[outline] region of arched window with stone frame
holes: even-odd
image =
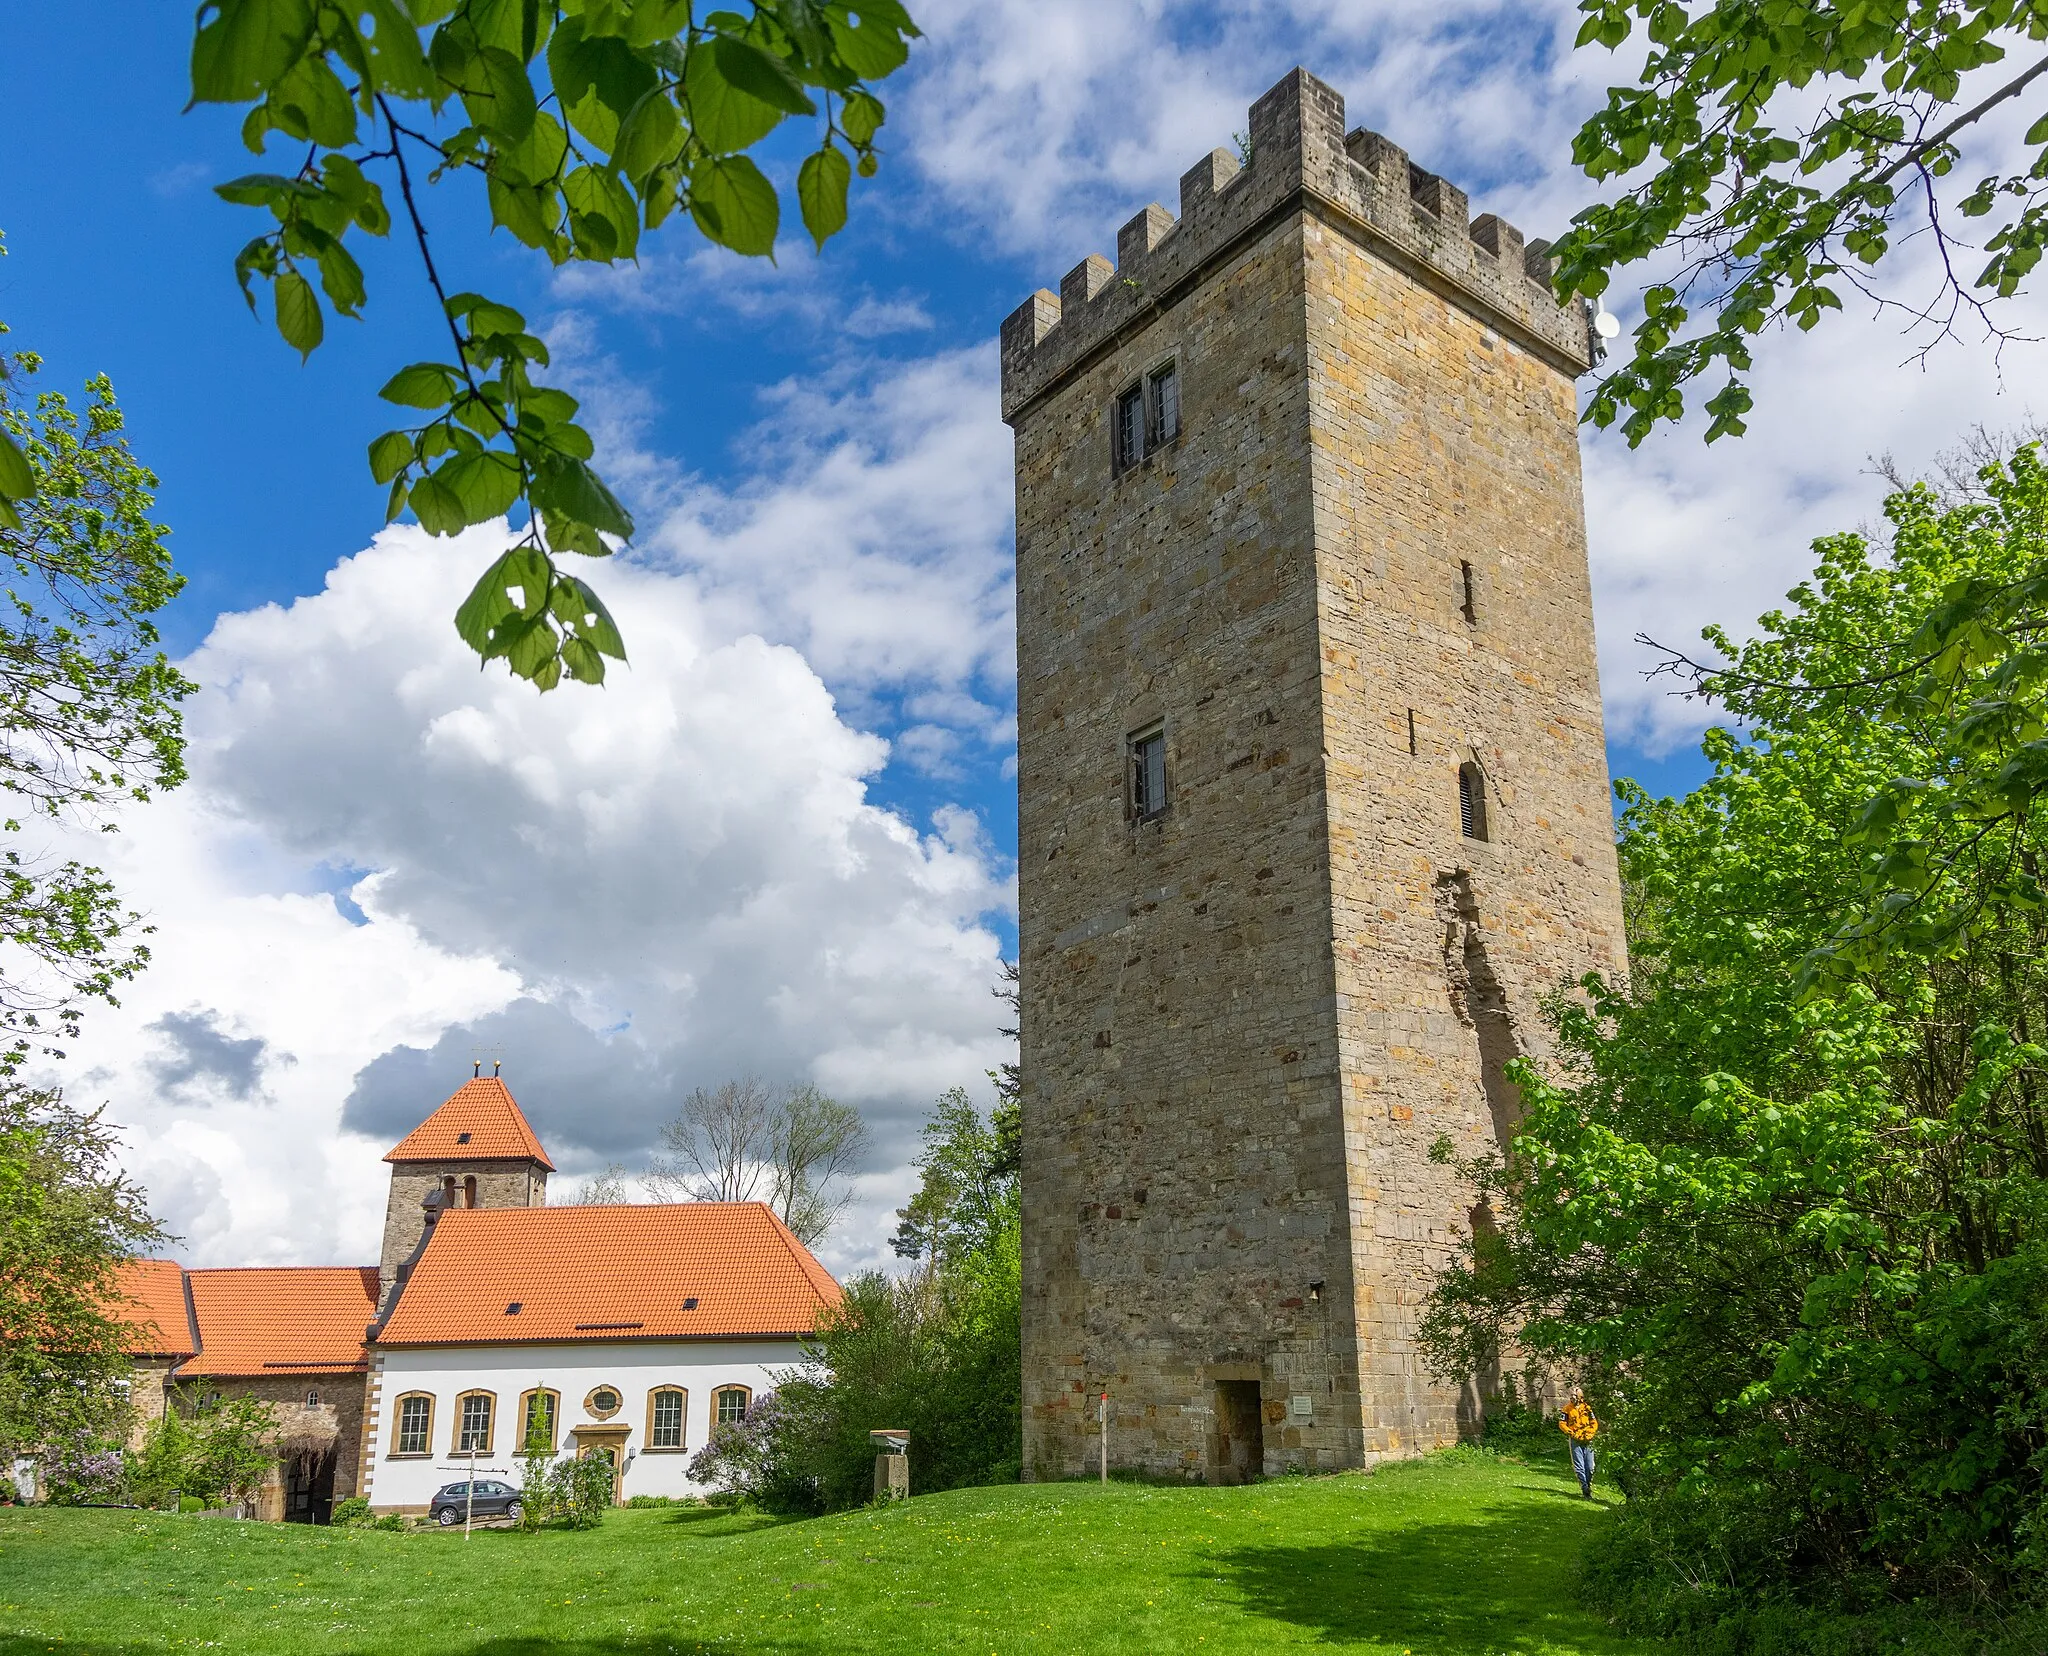
[[[394,1400],[395,1426],[390,1453],[393,1457],[428,1456],[432,1451],[434,1395],[424,1392],[402,1394]]]
[[[557,1391],[544,1387],[537,1387],[521,1394],[518,1415],[519,1437],[515,1452],[525,1453],[536,1444],[536,1423],[539,1428],[539,1440],[550,1454],[558,1449],[558,1424],[560,1416],[560,1397]]]
[[[451,1452],[457,1455],[488,1454],[492,1452],[495,1420],[495,1393],[477,1388],[460,1394],[455,1401],[451,1442]]]
[[[737,1424],[745,1420],[751,1401],[751,1388],[740,1384],[728,1384],[715,1389],[711,1395],[713,1425]]]
[[[649,1451],[671,1451],[684,1449],[687,1445],[686,1429],[688,1393],[685,1388],[674,1386],[659,1386],[648,1392],[648,1416],[644,1445]]]

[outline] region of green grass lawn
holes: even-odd
[[[1569,1598],[1569,1561],[1608,1518],[1604,1504],[1582,1502],[1561,1463],[1457,1451],[1359,1476],[1283,1480],[1231,1490],[1064,1484],[959,1491],[824,1519],[785,1523],[694,1508],[617,1510],[597,1532],[390,1533],[260,1525],[139,1513],[32,1509],[0,1510],[0,1656],[45,1652],[406,1652],[424,1656],[745,1656],[837,1652],[1259,1652],[1323,1644],[1394,1656],[1616,1656],[1653,1647],[1615,1636]]]

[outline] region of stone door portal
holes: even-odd
[[[1257,1380],[1220,1380],[1215,1382],[1217,1430],[1209,1481],[1220,1484],[1241,1484],[1256,1480],[1263,1471],[1263,1429],[1260,1384]]]

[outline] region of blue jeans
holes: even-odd
[[[1590,1496],[1595,1466],[1595,1451],[1592,1443],[1573,1440],[1570,1444],[1570,1449],[1572,1465],[1584,1495]]]

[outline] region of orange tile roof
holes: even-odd
[[[126,1261],[116,1269],[116,1286],[121,1302],[114,1313],[133,1330],[129,1356],[151,1356],[190,1357],[199,1349],[187,1301],[182,1267],[170,1260],[140,1259]]]
[[[479,1076],[468,1081],[382,1158],[388,1162],[513,1158],[532,1159],[551,1172],[555,1168],[502,1079]]]
[[[840,1300],[839,1285],[763,1203],[693,1203],[450,1210],[442,1215],[377,1342],[386,1345],[748,1337],[808,1333],[822,1310]]]
[[[187,1273],[201,1337],[201,1353],[179,1370],[179,1377],[284,1375],[342,1371],[365,1366],[364,1328],[375,1315],[379,1271],[374,1267],[301,1267],[192,1270]]]

